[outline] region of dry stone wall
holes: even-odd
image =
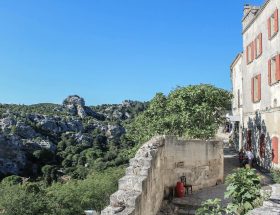
[[[169,136],[158,136],[147,142],[139,149],[134,158],[130,160],[130,164],[126,171],[126,175],[119,180],[119,190],[110,196],[110,205],[102,211],[101,215],[110,215],[114,214],[123,215],[155,215],[158,211],[161,205],[162,200],[167,193],[168,188],[176,186],[176,182],[180,180],[180,176],[186,176],[188,183],[193,185],[193,189],[196,190],[206,187],[213,186],[223,181],[223,173],[224,169],[223,156],[223,143],[218,141],[184,140]]]

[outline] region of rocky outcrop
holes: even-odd
[[[6,116],[5,118],[1,119],[0,120],[0,127],[3,132],[9,132],[11,128],[11,127],[16,125],[16,120],[10,115]]]
[[[74,96],[68,96],[63,102],[63,106],[73,115],[77,115],[82,118],[89,116],[93,117],[99,120],[105,120],[105,116],[96,112],[95,112],[89,107],[85,106],[85,102],[84,99],[76,95],[72,95]]]
[[[27,139],[22,141],[23,143],[24,150],[32,153],[33,152],[36,150],[46,149],[53,152],[53,154],[56,150],[56,145],[51,142],[52,141],[41,139]]]
[[[114,138],[120,138],[125,132],[125,128],[120,125],[108,125],[108,128],[106,133],[107,137],[111,139]]]
[[[23,147],[21,139],[16,136],[6,136],[2,134],[0,134],[0,173],[5,174],[18,174],[25,168],[27,159],[25,154],[23,150],[22,149]]]
[[[35,131],[31,126],[27,125],[23,122],[22,121],[18,121],[16,124],[15,130],[15,134],[21,137],[22,138],[26,139],[30,139],[31,137],[31,139],[38,136],[38,135]]]
[[[56,116],[49,116],[37,114],[30,114],[27,116],[30,121],[35,124],[37,128],[43,131],[48,132],[52,134],[57,134],[71,131],[74,132],[78,132],[83,131],[83,125],[81,121],[75,118],[69,118],[66,120]]]

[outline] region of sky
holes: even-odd
[[[109,103],[120,103],[126,99],[148,101],[159,91],[167,94],[178,86],[184,86],[205,83],[229,90],[231,89],[230,74],[230,65],[238,53],[242,51],[241,19],[245,3],[257,5],[263,4],[264,0],[215,0],[209,1],[201,0],[31,0],[0,0],[0,103],[26,104],[45,103],[60,103],[69,95],[77,94],[84,98],[87,105],[93,105]]]

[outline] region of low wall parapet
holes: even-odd
[[[223,181],[223,173],[224,169],[223,156],[223,143],[219,141],[187,140],[179,139],[173,136],[158,136],[145,143],[137,152],[134,158],[131,159],[129,166],[126,170],[126,175],[119,180],[119,190],[110,196],[110,205],[103,210],[101,215],[111,215],[115,214],[122,215],[155,215],[158,211],[161,205],[162,199],[164,198],[165,188],[174,187],[182,175],[186,176],[188,183],[192,184],[194,191],[206,187],[214,186],[218,182]]]

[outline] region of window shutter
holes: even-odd
[[[247,66],[249,63],[249,56],[248,45],[246,48],[246,56]]]
[[[257,41],[258,43],[257,37],[254,41],[254,46],[255,48],[254,53],[255,51],[254,55],[255,53],[255,58],[259,57],[258,56],[258,49],[257,51],[258,47]]]
[[[278,10],[277,8],[274,14],[275,25],[273,26],[275,27],[274,31],[277,32],[278,32],[278,26],[279,28],[278,23]]]
[[[280,55],[277,55],[276,58],[276,80],[279,81],[280,79]]]
[[[278,164],[278,139],[277,137],[273,137],[272,140],[272,162],[276,164]]]
[[[262,100],[261,99],[261,74],[259,74],[258,77],[258,101]]]
[[[254,59],[254,42],[252,42],[251,45],[251,63]]]
[[[251,81],[251,94],[252,102],[254,102],[254,78],[252,78]]]
[[[271,60],[268,60],[268,82],[270,86],[271,84]]]
[[[268,38],[271,39],[271,18],[269,18],[267,22],[268,34]]]
[[[259,49],[260,51],[259,53],[261,56],[262,52],[262,33],[260,33],[259,38]]]

